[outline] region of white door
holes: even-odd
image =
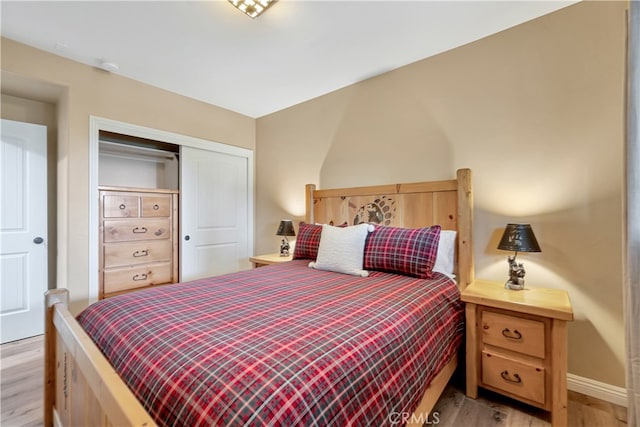
[[[181,249],[180,280],[185,281],[233,272],[250,268],[248,260],[249,255],[248,190],[248,169],[246,157],[182,146],[180,162],[181,234]]]
[[[44,330],[44,294],[47,289],[47,245],[46,143],[46,126],[5,120],[1,120],[0,177],[1,204],[0,209],[0,283],[1,293],[0,312],[1,334],[0,341],[3,343],[41,334]]]

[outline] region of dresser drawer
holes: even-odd
[[[142,212],[142,217],[169,217],[171,213],[171,195],[162,195],[160,196],[144,196],[141,198]]]
[[[171,282],[171,263],[158,263],[143,266],[120,268],[107,271],[104,272],[104,293],[106,294],[118,292],[153,285],[163,284]]]
[[[541,358],[545,358],[545,323],[541,321],[518,317],[486,310],[483,310],[481,315],[482,333],[482,339],[484,343]]]
[[[536,402],[542,405],[545,405],[545,370],[543,366],[530,363],[517,359],[487,351],[482,351],[482,381],[484,384],[512,394],[516,396]]]
[[[154,240],[167,239],[171,237],[170,219],[158,218],[157,219],[107,220],[104,221],[104,243],[144,240]]]
[[[151,241],[128,243],[105,244],[104,249],[104,267],[106,268],[147,263],[171,260],[172,250],[172,243],[168,240],[163,240],[159,241]]]
[[[113,195],[105,195],[103,199],[103,216],[106,218],[123,218],[132,217],[134,218],[139,216],[139,197],[128,195],[120,195],[117,194]]]

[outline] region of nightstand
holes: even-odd
[[[283,257],[278,253],[271,253],[273,254],[268,254],[255,256],[250,258],[250,262],[253,263],[255,268],[278,263],[287,262],[292,260],[292,256]]]
[[[466,395],[472,398],[477,398],[479,386],[551,412],[552,426],[567,426],[567,335],[566,322],[573,320],[572,308],[567,291],[552,289],[532,288],[516,291],[505,289],[504,283],[476,280],[462,292],[461,298],[466,304]]]

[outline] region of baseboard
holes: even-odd
[[[627,390],[624,388],[612,385],[572,374],[567,374],[567,388],[572,391],[603,400],[620,406],[627,407]]]

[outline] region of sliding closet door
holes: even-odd
[[[247,158],[223,153],[182,146],[180,163],[181,233],[180,258],[181,256],[180,280],[185,281],[233,272],[249,268],[249,239],[248,191],[249,187]]]

